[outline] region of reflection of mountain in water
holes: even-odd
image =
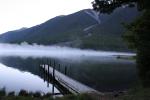
[[[52,87],[53,86],[50,82],[49,84],[43,81],[43,79],[42,79],[38,76],[28,72],[22,72],[19,70],[15,68],[8,67],[0,63],[0,88],[5,87],[7,93],[10,92],[15,91],[16,94],[20,92],[19,91],[23,89],[24,90],[31,92],[35,92],[34,93],[38,91],[42,93],[52,93],[56,92],[54,93],[59,93],[58,89],[57,89],[53,87],[54,89],[54,91],[51,90],[53,90]],[[49,87],[46,86],[48,85]]]
[[[107,91],[120,90],[128,88],[137,80],[136,69],[134,61],[124,60],[118,60],[114,58],[105,57],[107,58],[102,57],[104,58],[92,58],[92,60],[88,59],[83,60],[79,62],[73,61],[60,60],[56,60],[56,69],[61,71],[63,73],[66,66],[67,66],[67,75],[83,83],[100,91]],[[39,63],[42,62],[47,61],[47,59],[44,60],[28,58],[26,59],[22,59],[18,57],[8,57],[6,58],[0,58],[0,62],[10,67],[13,67],[23,71],[28,71],[36,75],[40,75],[39,68]],[[59,69],[58,64],[58,63],[62,65],[61,66]]]
[[[2,57],[4,58],[0,58],[0,62],[7,66],[11,67],[16,68],[22,71],[27,71],[32,73],[36,75],[39,75],[39,67],[38,69],[39,65],[39,62],[38,61],[40,60],[36,59],[29,58],[27,59],[22,59],[19,57]]]

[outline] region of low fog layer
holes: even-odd
[[[8,56],[12,56],[29,57],[46,57],[62,59],[63,58],[69,58],[67,59],[74,58],[91,57],[91,56],[94,57],[98,57],[102,56],[103,57],[105,56],[106,57],[119,55],[130,56],[136,55],[133,53],[116,52],[94,51],[95,50],[85,50],[74,48],[67,47],[53,46],[47,46],[39,45],[33,44],[35,45],[29,45],[25,43],[19,45],[17,44],[0,44],[0,56],[4,56],[4,57]]]

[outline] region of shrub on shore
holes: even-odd
[[[1,88],[3,89],[0,89],[0,96],[5,96],[6,94],[5,88]]]
[[[8,96],[15,96],[15,92],[13,91],[11,92],[10,93],[9,91]]]

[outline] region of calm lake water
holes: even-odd
[[[63,73],[65,73],[65,67],[67,67],[67,75],[87,85],[100,91],[106,91],[123,90],[133,86],[134,84],[137,80],[137,76],[135,64],[135,61],[128,60],[122,59],[118,59],[115,57],[91,57],[89,58],[85,58],[81,60],[68,60],[64,59],[60,60],[61,59],[55,59],[56,65],[56,69]],[[47,63],[48,59],[51,60],[48,58],[39,59],[35,58],[30,58],[10,57],[1,57],[0,60],[1,64],[0,65],[0,87],[4,87],[7,89],[5,90],[13,91],[13,90],[18,92],[21,89],[25,89],[29,91],[33,91],[52,92],[52,87],[50,83],[50,87],[47,87],[47,83],[43,81],[43,78],[39,69],[39,64],[42,62]],[[57,88],[55,92],[58,92]],[[61,67],[58,66],[61,65]]]
[[[56,69],[64,74],[66,68],[66,74],[70,77],[83,83],[97,90],[102,91],[108,91],[123,90],[132,87],[136,83],[138,78],[137,73],[136,65],[134,60],[122,59],[117,59],[116,55],[122,55],[126,56],[129,55],[134,55],[136,54],[126,53],[110,52],[98,51],[84,50],[68,48],[53,47],[49,47],[37,46],[33,47],[28,45],[24,48],[17,45],[7,45],[1,44],[0,47],[4,49],[0,49],[0,88],[4,87],[9,91],[14,91],[18,92],[20,89],[24,89],[29,91],[33,91],[50,92],[52,91],[52,87],[51,83],[49,83],[50,87],[47,87],[47,83],[43,81],[43,76],[39,68],[39,65],[44,63],[47,64],[54,61],[56,62]],[[54,92],[59,92],[56,88]]]
[[[30,92],[38,92],[36,91],[43,93],[51,93],[52,91],[52,84],[49,83],[49,87],[48,87],[46,82],[42,81],[44,80],[40,78],[40,77],[29,72],[24,72],[14,68],[8,67],[0,63],[0,89],[5,88],[7,92],[15,91],[17,94],[21,89],[26,90]],[[60,93],[55,87],[54,92],[56,93]]]

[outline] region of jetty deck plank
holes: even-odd
[[[81,83],[67,76],[56,70],[55,71],[55,79],[66,88],[70,90],[69,91],[75,94],[78,93],[98,93],[103,95],[104,94],[97,91],[98,90],[93,89],[88,86]],[[53,75],[53,68],[51,67],[49,67],[49,74]],[[48,65],[45,65],[45,67],[44,66],[43,64],[41,67],[46,69],[43,69],[48,72]]]

